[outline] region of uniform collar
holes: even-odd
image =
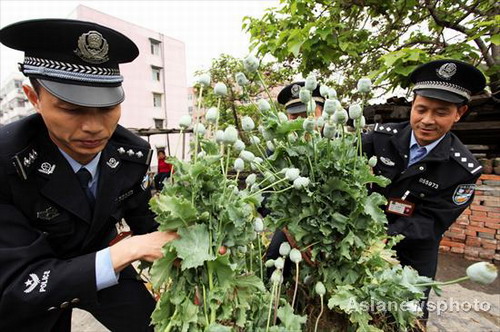
[[[443,139],[446,135],[446,134],[441,136],[440,138],[429,144],[424,146],[420,146],[417,141],[414,134],[414,132],[412,129],[411,134],[410,142],[409,146],[410,150],[415,146],[417,147],[415,148],[422,148],[422,147],[426,149],[426,154],[429,154]]]
[[[82,167],[86,168],[90,173],[92,177],[92,179],[91,184],[95,181],[98,169],[99,159],[100,161],[101,152],[98,153],[88,164],[84,165],[83,165],[76,161],[70,156],[65,152],[62,149],[58,148],[61,153],[68,162],[75,173],[79,171]]]

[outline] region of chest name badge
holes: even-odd
[[[436,183],[424,178],[419,178],[418,182],[430,187],[434,189],[438,189],[439,187],[440,186]]]
[[[458,186],[455,190],[452,198],[454,203],[457,205],[462,205],[468,202],[473,195],[474,193],[475,188],[475,184],[462,184]]]
[[[415,204],[411,202],[402,199],[396,198],[390,198],[386,209],[387,212],[399,215],[408,217],[412,215],[415,207]]]

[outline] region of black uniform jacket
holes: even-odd
[[[394,124],[377,124],[373,131],[363,137],[363,150],[369,157],[374,155],[378,157],[378,161],[374,169],[375,174],[385,176],[391,180],[391,184],[385,188],[375,187],[374,190],[384,195],[387,199],[396,198],[401,199],[408,190],[406,200],[415,204],[414,213],[410,216],[400,216],[396,214],[387,213],[389,223],[388,230],[389,235],[401,234],[405,236],[404,240],[397,245],[396,249],[400,259],[403,264],[412,266],[423,275],[434,277],[437,263],[437,256],[439,244],[443,234],[472,201],[474,192],[475,183],[481,173],[482,168],[474,157],[453,133],[447,133],[440,143],[423,159],[407,168],[409,156],[409,145],[411,134],[411,127],[409,122]]]
[[[48,331],[64,309],[76,304],[93,305],[98,301],[95,276],[95,252],[108,246],[110,241],[116,236],[116,224],[123,217],[136,235],[156,230],[156,224],[148,206],[150,195],[149,188],[143,183],[151,157],[151,151],[148,143],[119,126],[101,154],[99,169],[99,178],[95,209],[92,213],[76,176],[69,164],[48,136],[46,128],[40,116],[36,114],[6,126],[0,130],[0,331]]]

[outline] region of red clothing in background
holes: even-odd
[[[170,173],[172,169],[172,164],[166,163],[164,159],[158,159],[158,173]]]

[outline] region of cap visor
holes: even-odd
[[[66,102],[77,105],[87,107],[110,107],[119,104],[124,101],[125,97],[123,89],[121,86],[115,87],[99,87],[79,85],[68,84],[52,81],[40,79],[37,79],[40,84],[49,92],[56,97]]]
[[[305,104],[297,104],[289,106],[286,109],[287,113],[292,114],[303,113],[307,112]]]
[[[424,97],[436,99],[452,103],[459,104],[464,102],[467,101],[465,98],[451,92],[443,90],[435,89],[419,89],[414,91],[416,94]]]

